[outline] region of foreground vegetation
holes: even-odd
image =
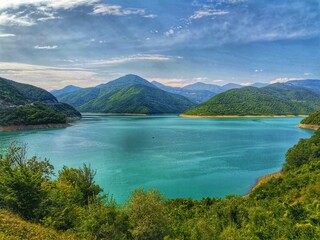
[[[36,157],[27,158],[25,147],[12,145],[4,156],[0,156],[0,204],[2,217],[9,216],[13,213],[30,222],[36,223],[48,228],[47,235],[39,235],[44,239],[55,239],[48,236],[60,231],[62,240],[67,233],[79,239],[320,239],[320,130],[309,139],[303,139],[287,152],[285,164],[281,174],[277,177],[263,183],[246,197],[236,196],[229,196],[225,199],[213,198],[205,198],[199,201],[188,199],[166,199],[155,190],[146,191],[141,189],[134,191],[126,203],[120,206],[110,197],[103,195],[102,190],[94,181],[95,172],[89,166],[85,165],[78,169],[63,167],[53,181],[53,167],[47,159],[41,160]],[[43,228],[29,223],[17,224],[31,227],[17,227],[16,223],[8,221],[0,221],[0,238],[9,239],[10,236],[17,236],[17,232],[21,231],[22,239],[30,238],[25,232],[39,231],[45,234]]]

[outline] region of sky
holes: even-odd
[[[155,80],[171,86],[182,86],[200,81],[207,83],[222,85],[231,82],[247,85],[257,82],[281,82],[293,79],[320,79],[320,0],[0,0],[0,77],[31,84],[50,90],[58,89],[70,84],[83,87],[95,86],[128,74],[136,74],[151,81]]]

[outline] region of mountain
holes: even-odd
[[[253,83],[253,84],[249,86],[254,87],[260,88],[265,87],[269,85],[268,83],[264,83],[256,82],[257,83]]]
[[[152,114],[159,113],[180,113],[185,111],[195,105],[191,100],[179,95],[170,93],[160,89],[156,86],[144,79],[138,76],[130,74],[107,83],[99,85],[93,88],[85,88],[69,93],[57,97],[62,102],[66,102],[81,111],[88,112],[122,113]]]
[[[61,89],[56,90],[52,90],[50,93],[56,97],[61,95],[64,94],[76,91],[81,89],[82,88],[73,85],[69,85]]]
[[[229,83],[221,87],[222,91],[221,92],[227,91],[233,89],[241,88],[244,86],[237,84],[233,83]]]
[[[59,123],[64,123],[71,118],[80,118],[81,114],[68,104],[58,102],[58,100],[51,94],[43,89],[31,85],[19,83],[8,79],[0,78],[0,126],[23,125],[35,125]]]
[[[221,86],[199,82],[181,87],[173,87],[167,86],[153,80],[152,84],[165,91],[183,96],[199,104],[205,102],[217,94],[231,89],[244,87],[242,86],[237,84],[231,83]]]
[[[188,90],[203,90],[212,92],[216,94],[222,92],[222,88],[220,86],[212,84],[208,84],[200,82],[196,82],[196,83],[184,86],[183,89]]]
[[[196,103],[202,103],[208,100],[215,95],[216,95],[216,93],[206,90],[190,90],[183,88],[177,87],[173,87],[167,86],[155,81],[152,81],[151,83],[160,89],[164,90],[164,91],[183,96],[191,100]]]
[[[275,115],[289,115],[310,114],[310,113],[320,109],[320,96],[306,89],[297,87],[290,84],[284,84],[276,83],[263,88],[247,87],[239,89],[233,89],[215,96],[208,101],[186,112],[186,115],[214,116],[221,115],[237,115],[241,116],[248,115],[266,115],[270,116]]]
[[[309,79],[307,80],[293,80],[286,82],[286,84],[290,84],[295,86],[304,88],[314,92],[320,95],[320,80],[313,79]]]

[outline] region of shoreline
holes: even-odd
[[[0,132],[5,132],[22,131],[30,130],[45,129],[50,129],[61,128],[65,128],[71,126],[70,124],[66,123],[62,123],[60,124],[48,124],[30,125],[16,125],[4,126],[0,126]]]
[[[81,114],[94,114],[105,115],[116,116],[114,115],[119,116],[148,116],[148,114],[131,113],[111,113],[95,112],[81,112]]]
[[[305,117],[308,115],[242,115],[244,116],[238,115],[211,115],[213,116],[207,115],[193,115],[181,114],[178,116],[186,118],[286,118],[301,117]]]
[[[262,176],[257,179],[255,184],[248,193],[249,194],[244,195],[244,197],[248,196],[249,195],[258,188],[259,188],[260,185],[269,181],[272,179],[281,177],[282,175],[282,170],[279,171]]]
[[[306,124],[301,124],[301,123],[296,127],[304,129],[316,130],[320,129],[320,125]]]

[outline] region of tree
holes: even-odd
[[[92,170],[90,166],[90,165],[83,164],[82,168],[77,169],[73,168],[69,168],[65,166],[63,168],[60,172],[59,170],[59,176],[58,181],[65,184],[69,185],[78,190],[79,190],[82,196],[79,199],[79,203],[82,205],[86,205],[89,203],[90,199],[97,197],[97,195],[103,191],[98,184],[95,184],[94,178],[96,174],[96,171]]]
[[[17,146],[16,144],[12,144],[4,157],[0,155],[0,206],[9,209],[14,212],[29,220],[34,220],[39,219],[39,215],[40,213],[39,208],[43,199],[44,199],[47,193],[43,188],[44,183],[49,181],[51,175],[53,175],[53,167],[47,159],[41,161],[35,156],[29,159],[27,158],[26,151],[26,146]]]
[[[128,213],[131,226],[131,233],[134,239],[161,239],[165,236],[167,221],[164,210],[164,200],[163,196],[159,194],[156,190],[145,191],[142,189],[136,189],[132,194],[127,204],[126,203],[126,208]]]

